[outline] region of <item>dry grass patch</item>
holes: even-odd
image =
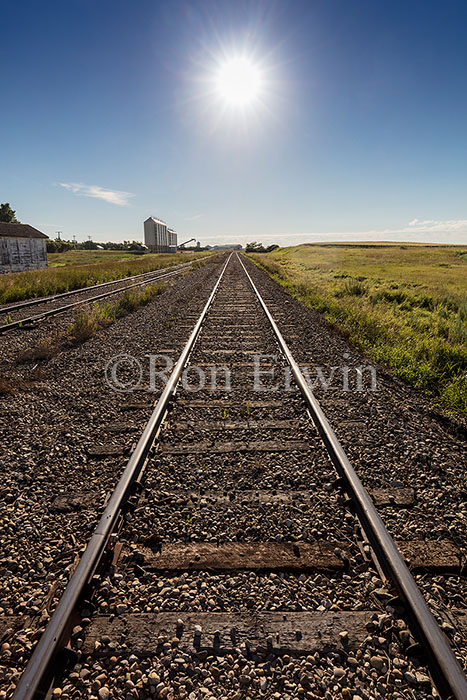
[[[18,387],[17,383],[7,379],[1,377],[0,382],[0,396],[5,396],[11,394],[17,393],[19,387]]]
[[[40,342],[39,345],[33,348],[28,348],[17,354],[17,364],[23,364],[37,362],[48,361],[58,354],[61,351],[63,344],[60,340],[60,334],[55,337],[47,339]]]
[[[17,394],[18,392],[27,390],[32,384],[32,382],[28,382],[22,379],[18,378],[2,377],[4,378],[0,378],[0,396],[5,396]]]

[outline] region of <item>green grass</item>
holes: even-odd
[[[94,285],[103,282],[107,282],[175,265],[208,255],[207,252],[190,252],[171,254],[157,254],[140,256],[130,255],[126,258],[127,253],[118,251],[70,251],[65,253],[49,254],[48,259],[54,267],[23,272],[5,274],[0,276],[0,304],[3,304],[65,292]]]
[[[146,305],[155,296],[161,293],[166,288],[164,282],[150,284],[141,289],[128,289],[118,296],[117,300],[99,304],[96,302],[90,307],[79,308],[75,311],[73,321],[67,332],[67,339],[72,345],[81,344],[102,328],[108,327],[121,318],[135,311],[140,307]]]
[[[441,398],[441,405],[467,416],[467,248],[459,246],[434,246],[415,244],[369,244],[312,244],[278,249],[268,254],[253,254],[248,256],[298,299],[320,312],[354,345],[414,386]]]

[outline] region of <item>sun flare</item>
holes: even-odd
[[[219,67],[217,75],[216,84],[217,92],[221,98],[231,105],[239,107],[248,105],[255,101],[260,95],[262,80],[261,72],[258,66],[254,64],[251,60],[245,57],[239,57],[228,60]]]

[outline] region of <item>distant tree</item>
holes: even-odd
[[[46,245],[47,253],[59,253],[67,251],[75,248],[76,244],[71,241],[67,241],[57,237],[54,241],[50,239],[46,241]]]
[[[0,204],[0,222],[13,223],[20,223],[15,216],[16,212],[11,208],[9,203]]]
[[[131,244],[128,247],[129,250],[137,250],[141,249],[141,242],[133,240]]]
[[[277,244],[273,244],[265,248],[261,243],[255,241],[246,245],[246,252],[263,253],[271,252],[279,247]]]
[[[82,245],[84,250],[96,250],[97,248],[97,243],[96,243],[91,240],[86,240]]]
[[[122,244],[118,244],[113,242],[105,242],[107,243],[103,243],[99,244],[105,249],[103,250],[118,250],[122,249]]]
[[[246,244],[246,252],[262,252],[263,248],[262,244],[255,241]]]

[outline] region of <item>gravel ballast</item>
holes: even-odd
[[[224,656],[200,653],[171,639],[159,640],[152,659],[112,652],[82,658],[54,692],[54,697],[73,698],[256,698],[436,698],[424,662],[404,651],[412,639],[392,591],[359,549],[360,529],[335,481],[336,475],[296,390],[257,392],[252,389],[251,352],[273,355],[278,349],[238,262],[233,258],[190,361],[191,366],[227,365],[232,371],[232,390],[179,391],[163,431],[160,448],[153,450],[144,477],[145,491],[119,538],[133,555],[149,537],[155,542],[248,542],[348,542],[351,570],[343,573],[274,574],[189,572],[174,576],[151,575],[134,568],[134,556],[104,579],[96,595],[97,613],[123,616],[130,613],[247,611],[322,612],[345,610],[374,610],[376,616],[363,643],[352,655],[340,647],[303,656],[252,653],[237,647]],[[45,623],[94,525],[160,390],[116,394],[103,382],[103,368],[108,359],[121,351],[139,358],[158,351],[176,359],[219,273],[222,261],[218,258],[182,278],[148,305],[118,322],[78,348],[66,351],[40,367],[39,379],[30,380],[24,367],[18,371],[27,388],[6,398],[10,418],[2,426],[9,457],[3,462],[5,512],[2,562],[6,585],[2,615],[34,615],[34,624],[12,638],[3,649],[6,689],[10,693],[29,653],[37,628]],[[461,475],[462,426],[443,421],[424,398],[377,367],[378,391],[315,390],[365,486],[412,486],[417,500],[410,509],[384,507],[382,515],[393,536],[436,540],[448,537],[465,546]],[[249,261],[245,262],[299,364],[321,367],[325,375],[343,359],[349,368],[368,363],[341,340],[321,317],[293,301]],[[313,493],[312,507],[235,503],[220,507],[200,501],[194,510],[181,492],[202,487],[206,491],[294,490]],[[465,591],[459,576],[417,576],[434,612],[445,625],[447,608],[458,609]],[[221,444],[248,444],[255,441],[279,445],[282,450],[214,451]],[[465,634],[453,621],[445,629],[461,659],[467,648]],[[92,458],[88,448],[113,443],[123,448],[120,456]],[[57,506],[57,494],[81,493],[82,507]],[[84,620],[73,637],[79,654],[88,623]],[[290,425],[259,429],[255,422],[289,420]],[[185,455],[166,452],[178,444],[189,448]],[[271,390],[277,379],[263,375],[261,382]],[[286,375],[286,365],[279,358],[276,369],[279,377]],[[199,443],[208,444],[205,451],[189,453]],[[144,382],[148,385],[148,364],[144,364]],[[227,421],[248,423],[228,427]],[[287,449],[287,443],[307,446]]]

